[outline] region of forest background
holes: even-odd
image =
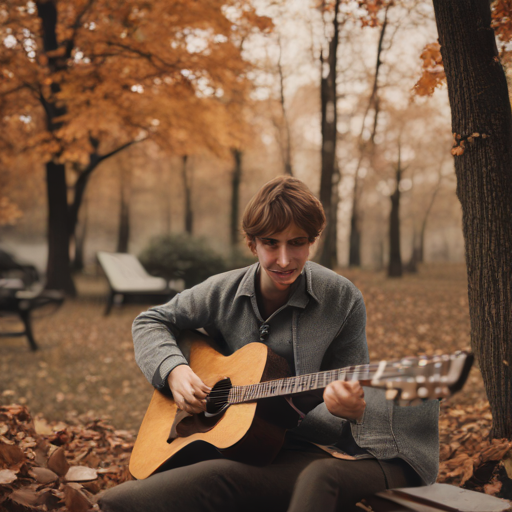
[[[452,133],[450,107],[432,3],[423,0],[241,1],[154,2],[151,8],[141,1],[61,1],[0,3],[1,64],[0,103],[3,124],[0,139],[0,247],[37,266],[51,288],[64,289],[70,298],[57,314],[35,320],[42,351],[30,355],[18,339],[2,340],[2,414],[9,428],[0,434],[21,441],[37,435],[65,448],[68,460],[96,468],[102,478],[99,488],[80,490],[83,496],[127,478],[124,464],[148,396],[137,392],[147,386],[134,364],[129,331],[131,321],[140,309],[131,305],[105,318],[101,316],[107,288],[95,259],[97,250],[142,253],[155,237],[168,236],[171,243],[186,245],[201,237],[197,252],[221,255],[225,269],[246,263],[249,258],[238,228],[244,204],[264,182],[280,174],[291,174],[305,181],[323,203],[330,223],[313,257],[350,278],[362,289],[368,309],[368,335],[372,359],[401,357],[417,353],[436,354],[471,346],[461,209],[453,163],[480,134],[463,139]],[[507,438],[491,440],[492,418],[479,368],[474,368],[465,392],[444,406],[441,422],[441,480],[508,497],[507,479],[511,444]],[[494,1],[492,14],[503,71],[509,76],[510,5]],[[61,485],[52,494],[64,502],[83,499]],[[38,419],[29,427],[23,410],[9,403],[26,404]],[[100,443],[103,456],[93,455],[92,443]],[[109,417],[120,431],[102,422]]]

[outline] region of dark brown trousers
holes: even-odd
[[[99,501],[102,512],[309,512],[327,512],[359,510],[354,505],[364,497],[387,488],[414,486],[420,485],[419,476],[406,463],[398,459],[387,461],[378,461],[374,459],[351,461],[336,459],[317,448],[307,451],[283,449],[273,463],[263,468],[223,459],[207,461],[153,475],[146,480],[126,482],[106,492]]]

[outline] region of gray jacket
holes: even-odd
[[[139,315],[132,325],[136,360],[147,379],[158,389],[165,387],[168,374],[175,366],[188,363],[176,343],[176,337],[181,330],[203,328],[228,355],[250,342],[259,341],[259,328],[264,323],[269,324],[269,337],[265,342],[276,352],[284,356],[293,352],[292,366],[297,375],[369,363],[365,331],[366,311],[361,293],[349,280],[317,264],[307,261],[301,279],[285,305],[264,321],[258,310],[255,291],[255,278],[259,264],[214,276],[202,283],[177,295],[168,303],[151,309]],[[431,400],[413,407],[402,407],[384,398],[384,391],[373,388],[365,388],[366,409],[362,421],[355,423],[331,415],[323,403],[308,413],[294,433],[307,440],[323,445],[333,445],[336,451],[343,452],[347,429],[350,425],[351,436],[359,448],[351,453],[357,458],[375,457],[382,460],[399,457],[411,465],[427,485],[433,483],[437,477],[439,456],[438,416],[439,405],[437,400]]]

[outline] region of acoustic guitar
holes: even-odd
[[[300,412],[306,413],[322,402],[323,389],[334,380],[359,380],[361,385],[387,389],[385,398],[397,400],[404,405],[427,399],[448,397],[462,388],[473,362],[472,354],[462,351],[449,355],[413,358],[350,367],[291,377],[287,362],[262,343],[248,344],[229,356],[224,356],[215,349],[211,340],[200,333],[188,331],[180,340],[180,346],[195,373],[212,389],[206,400],[206,412],[189,416],[179,410],[171,397],[155,389],[139,431],[131,456],[129,467],[131,474],[138,479],[143,479],[158,471],[182,466],[209,459],[222,457],[258,465],[270,464],[282,446],[286,430],[296,427],[300,418]]]

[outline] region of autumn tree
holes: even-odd
[[[4,46],[0,59],[3,80],[0,86],[0,105],[3,115],[2,145],[10,149],[10,153],[29,152],[38,154],[46,169],[49,211],[47,285],[75,293],[69,270],[69,242],[74,232],[82,199],[92,172],[106,159],[132,144],[150,137],[172,153],[189,154],[191,145],[229,150],[232,145],[231,137],[222,127],[232,120],[224,104],[245,93],[247,64],[242,57],[240,41],[254,30],[265,30],[269,25],[268,19],[256,15],[248,0],[235,1],[211,0],[199,3],[176,0],[169,2],[116,1],[96,0],[27,2],[15,0],[6,4],[0,4],[0,32]],[[79,163],[82,167],[74,185],[74,193],[69,201],[66,163]],[[9,165],[8,153],[2,153],[4,165]]]
[[[506,78],[499,57],[494,33],[491,27],[491,10],[488,2],[473,0],[433,0],[439,36],[440,49],[445,72],[452,115],[453,149],[457,182],[457,194],[462,205],[463,219],[463,232],[465,240],[472,347],[478,357],[493,416],[492,437],[512,439],[512,299],[511,295],[512,283],[512,117]]]

